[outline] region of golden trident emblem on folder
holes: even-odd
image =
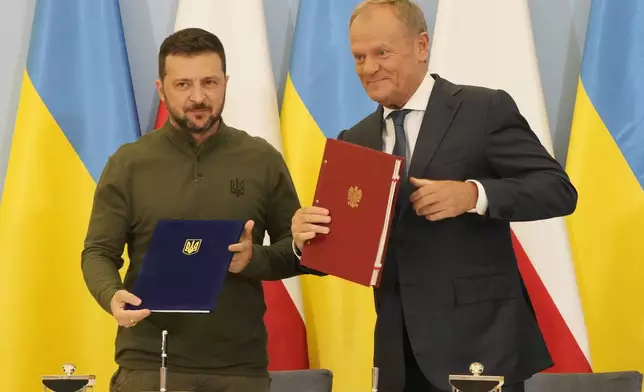
[[[362,197],[362,190],[356,186],[353,186],[349,188],[348,193],[348,205],[352,208],[357,208]]]
[[[200,239],[187,239],[184,245],[182,253],[186,255],[191,255],[195,254],[199,251],[202,240]]]

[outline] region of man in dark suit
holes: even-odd
[[[339,139],[406,157],[406,163],[380,287],[375,290],[376,320],[374,365],[380,369],[379,391],[448,391],[448,374],[468,374],[470,363],[479,362],[485,366],[485,374],[505,376],[504,392],[524,392],[523,382],[532,375],[551,366],[552,362],[519,272],[511,240],[510,222],[538,220],[571,214],[576,207],[577,193],[563,169],[546,151],[506,92],[479,87],[457,85],[427,71],[429,39],[422,10],[408,0],[367,0],[357,7],[351,19],[350,38],[357,72],[368,95],[380,105],[377,110],[350,129],[340,133]],[[296,254],[306,240],[329,232],[330,211],[316,207],[305,207],[295,214],[292,224]]]

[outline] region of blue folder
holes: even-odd
[[[153,312],[207,313],[213,310],[218,296],[222,288],[233,254],[227,249],[231,245],[239,242],[245,222],[230,220],[161,220],[157,224],[132,291],[143,302],[138,306],[127,305],[126,309],[148,309]]]

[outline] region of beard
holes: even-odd
[[[184,113],[187,113],[193,110],[209,110],[211,113],[207,120],[200,127],[188,119],[187,114],[180,116],[170,105],[166,105],[169,117],[176,123],[180,130],[192,134],[201,134],[207,132],[221,120],[221,116],[223,109],[223,101],[218,111],[214,112],[211,106],[204,103],[195,104],[187,108]]]

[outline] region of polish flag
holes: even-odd
[[[222,115],[227,124],[263,138],[281,152],[282,146],[277,99],[268,46],[263,1],[259,0],[234,1],[230,0],[179,0],[175,24],[175,31],[191,27],[197,27],[211,32],[219,37],[224,46],[227,63],[227,72],[230,76],[227,88],[226,102]],[[268,331],[269,370],[286,370],[307,369],[309,365],[306,333],[299,278],[295,277],[279,281],[263,282],[264,293],[267,309],[264,320]],[[161,127],[167,119],[166,107],[160,102],[155,128]],[[265,245],[271,241],[266,234]]]
[[[432,71],[458,84],[470,84],[505,90],[513,97],[522,113],[546,149],[553,155],[552,144],[542,90],[535,49],[528,5],[526,0],[492,0],[482,1],[460,0],[440,0],[437,15],[429,66]],[[533,303],[539,324],[555,364],[548,372],[591,372],[588,338],[582,311],[565,222],[563,217],[533,222],[511,223],[513,242],[521,273]]]

